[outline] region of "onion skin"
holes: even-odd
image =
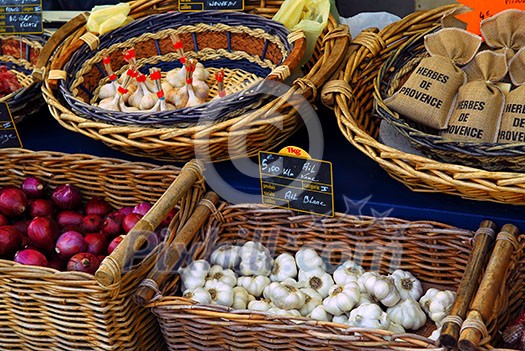
[[[80,190],[77,186],[70,184],[61,184],[54,189],[51,195],[52,200],[59,209],[68,210],[77,209],[81,204],[82,199]]]
[[[7,187],[0,190],[0,213],[1,213],[8,217],[16,217],[22,215],[25,211],[28,204],[27,197],[25,193],[21,189],[13,187]]]
[[[143,216],[140,214],[136,213],[132,213],[125,216],[122,221],[122,228],[124,232],[124,233],[128,233],[136,224]]]
[[[110,255],[122,241],[123,240],[125,236],[123,235],[121,235],[115,238],[109,243],[107,251],[108,251],[108,255]]]
[[[26,194],[28,198],[41,198],[45,196],[45,183],[41,180],[35,177],[27,177],[23,182],[21,186],[21,190]]]
[[[31,218],[48,216],[50,217],[54,216],[55,212],[54,204],[52,200],[48,199],[40,198],[30,199],[28,202],[28,213]]]
[[[0,227],[0,257],[7,258],[11,259],[16,252],[22,247],[23,241],[23,235],[16,227],[4,225]]]
[[[47,267],[48,263],[46,256],[42,253],[34,249],[25,249],[16,253],[14,260],[15,262],[26,265],[32,265],[36,266]]]
[[[35,217],[29,224],[27,230],[30,241],[32,245],[38,248],[47,252],[52,252],[55,246],[55,242],[58,236],[59,232],[58,226],[54,220],[48,217]]]
[[[132,213],[134,213],[139,214],[143,216],[151,209],[152,205],[148,202],[142,202],[133,207]]]
[[[97,215],[103,218],[111,212],[112,212],[112,209],[110,205],[107,201],[100,197],[95,197],[89,200],[88,200],[86,204],[84,209],[84,213],[87,215]]]
[[[103,219],[99,215],[95,215],[93,214],[91,215],[85,215],[82,220],[81,229],[83,233],[91,233],[98,232],[102,229]]]
[[[67,231],[59,236],[55,246],[55,250],[58,255],[61,259],[66,260],[77,254],[86,250],[87,246],[86,242],[82,234],[76,231]]]
[[[105,255],[107,252],[108,243],[104,235],[99,233],[90,233],[85,235],[84,239],[87,244],[86,251],[93,254],[97,256]]]
[[[88,273],[94,275],[100,264],[100,261],[98,257],[90,253],[83,252],[75,255],[68,261],[66,268],[69,271],[75,271]]]
[[[81,228],[83,221],[83,215],[76,211],[72,210],[61,210],[63,211],[59,211],[56,215],[56,221],[60,228]]]
[[[122,221],[125,216],[122,212],[118,211],[114,211],[106,216],[102,226],[101,233],[105,235],[108,240],[110,240],[122,233]]]

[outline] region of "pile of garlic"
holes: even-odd
[[[112,70],[109,57],[103,57],[103,63],[110,82],[101,86],[98,93],[98,102],[93,105],[109,110],[125,112],[156,112],[196,106],[205,103],[208,99],[210,88],[207,82],[210,74],[203,64],[194,59],[183,56],[179,59],[183,67],[170,70],[164,76],[159,68],[150,68],[148,77],[138,70],[134,50],[132,49],[124,52],[124,57],[128,64],[128,69],[119,78]],[[219,87],[219,96],[223,98],[225,94],[223,86],[224,74],[222,69],[216,76],[216,80]]]
[[[183,296],[203,304],[218,304],[238,309],[244,309],[294,317],[307,317],[322,321],[329,321],[354,327],[388,330],[401,334],[407,330],[417,330],[425,324],[428,316],[436,325],[436,332],[430,337],[436,340],[439,336],[439,329],[442,321],[449,313],[455,298],[455,292],[447,290],[441,291],[431,287],[424,295],[421,283],[409,271],[397,270],[386,276],[375,272],[366,272],[361,266],[349,260],[338,266],[332,274],[326,271],[326,264],[314,249],[304,248],[296,252],[295,256],[284,252],[273,260],[268,249],[260,243],[250,241],[241,246],[225,245],[219,247],[210,255],[210,261],[202,260],[193,261],[186,267],[179,270],[183,287]]]

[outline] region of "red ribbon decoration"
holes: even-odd
[[[130,61],[133,58],[135,58],[135,54],[134,49],[132,49],[128,50],[125,54],[124,52],[124,58],[126,61]]]
[[[121,86],[119,86],[118,89],[117,88],[119,94],[123,95],[129,92],[129,90],[124,88]]]
[[[183,44],[182,41],[179,41],[173,44],[173,45],[176,50],[182,49],[183,48]]]
[[[150,73],[150,78],[153,80],[157,80],[161,79],[161,73],[160,71],[157,71]]]
[[[156,93],[156,94],[159,99],[163,99],[165,95],[163,90],[161,90]]]
[[[139,73],[131,69],[128,69],[127,74],[129,76],[133,78],[136,78],[138,74]]]
[[[137,81],[142,83],[146,81],[147,77],[145,76],[147,75],[141,74],[137,76],[136,79]]]
[[[111,60],[109,56],[105,56],[103,59],[103,63],[107,65],[108,63],[109,65]]]
[[[110,75],[109,78],[112,82],[113,81],[117,80],[117,75],[113,73],[113,74]]]

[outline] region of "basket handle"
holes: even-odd
[[[122,274],[122,269],[133,257],[147,241],[149,237],[160,224],[169,212],[192,186],[197,181],[201,178],[204,166],[200,161],[195,160],[191,160],[182,168],[181,172],[178,176],[152,207],[145,216],[141,218],[112,253],[104,259],[95,275],[96,280],[103,286],[109,286],[119,280]]]
[[[283,81],[291,75],[290,68],[294,69],[299,66],[300,63],[306,50],[306,38],[303,33],[303,35],[298,37],[294,42],[294,47],[290,54],[280,66],[279,65],[280,69],[274,71],[268,75],[267,79],[272,80]]]
[[[45,68],[58,47],[62,44],[64,40],[70,36],[81,27],[86,25],[89,12],[84,12],[73,18],[58,29],[53,34],[46,43],[41,51],[33,71],[32,75],[36,81],[42,82],[45,78]],[[74,44],[68,47],[68,57],[63,58],[62,53],[57,61],[60,61],[60,65],[56,65],[60,70],[63,65],[69,58],[73,52],[84,43],[81,39],[77,39]],[[76,48],[74,50],[70,47]],[[55,67],[51,68],[55,70]],[[54,83],[56,87],[56,81]]]
[[[140,306],[146,306],[158,293],[160,287],[172,273],[188,245],[209,217],[215,206],[219,200],[219,196],[213,192],[209,192],[197,207],[191,217],[185,224],[170,244],[162,252],[159,256],[157,261],[158,263],[140,285],[135,293],[134,298],[135,302]]]

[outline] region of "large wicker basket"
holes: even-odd
[[[404,184],[413,191],[428,192],[438,192],[456,195],[469,199],[514,204],[525,204],[525,177],[519,172],[492,172],[481,169],[442,162],[402,151],[378,141],[380,118],[374,114],[374,94],[381,94],[373,88],[383,63],[410,39],[439,26],[443,15],[456,8],[455,4],[427,11],[415,12],[379,31],[372,29],[364,31],[354,39],[351,45],[348,62],[339,79],[326,84],[323,91],[323,98],[326,105],[333,106],[340,130],[351,143],[387,171],[391,176]]]
[[[146,351],[166,349],[154,316],[147,310],[138,307],[130,298],[135,288],[154,263],[149,257],[125,272],[110,263],[115,259],[113,252],[103,263],[97,273],[104,272],[114,281],[109,285],[99,283],[95,277],[86,273],[60,272],[55,269],[21,265],[7,260],[0,259],[0,350],[140,350]],[[1,159],[0,186],[20,186],[25,177],[34,176],[42,179],[52,188],[60,184],[69,183],[77,185],[85,198],[103,197],[116,208],[132,205],[142,201],[154,202],[170,190],[170,195],[179,210],[173,225],[183,224],[203,192],[203,182],[198,163],[190,162],[182,170],[172,166],[156,166],[145,163],[132,163],[117,159],[93,157],[89,155],[39,151],[35,152],[19,149],[2,149],[0,153]],[[143,219],[156,223],[160,214],[152,209]],[[134,244],[125,240],[121,244],[128,249]]]
[[[305,246],[314,248],[333,269],[340,263],[350,259],[362,264],[365,270],[376,270],[386,273],[397,268],[410,271],[428,286],[455,289],[461,279],[469,256],[473,233],[469,231],[434,222],[422,221],[411,222],[393,218],[356,217],[339,213],[333,218],[297,214],[292,211],[256,205],[232,205],[222,204],[206,226],[199,233],[203,247],[196,251],[194,259],[207,258],[216,245],[224,243],[242,244],[250,240],[263,243],[276,256],[284,251],[293,254]],[[275,349],[292,350],[444,350],[421,334],[429,335],[423,331],[395,336],[392,332],[369,329],[350,328],[346,325],[303,318],[280,316],[246,310],[237,310],[217,305],[203,305],[182,297],[170,295],[165,290],[164,295],[149,304],[157,317],[170,350],[222,350],[226,349],[247,350],[271,350]],[[508,293],[495,307],[495,316],[491,323],[492,337],[496,336],[498,331],[521,307],[524,290],[523,276],[525,259],[522,255],[524,240],[520,240],[520,249],[513,254],[514,264],[507,278]]]
[[[113,148],[133,155],[149,157],[155,159],[174,162],[186,161],[200,155],[206,160],[219,161],[256,155],[259,150],[268,150],[274,148],[300,128],[303,121],[298,111],[290,101],[307,99],[310,103],[317,99],[317,91],[330,77],[341,63],[349,40],[349,35],[346,27],[339,27],[331,16],[328,26],[317,42],[313,57],[306,66],[307,74],[294,82],[291,87],[283,85],[278,96],[242,112],[239,116],[210,123],[197,123],[150,126],[131,124],[116,124],[86,118],[73,109],[61,99],[57,89],[54,89],[52,80],[46,78],[43,88],[43,94],[52,114],[59,123],[66,128],[83,134],[96,140],[100,140]],[[48,62],[44,70],[54,69],[59,62],[62,53],[72,45],[82,42],[79,38],[85,34],[84,23],[86,18],[78,18],[71,21],[62,28],[72,34],[65,39],[52,38],[46,52],[50,54],[53,46],[59,46],[54,55],[55,59]],[[132,16],[137,18],[156,13],[163,13],[170,9],[175,9],[179,1],[145,1],[141,0],[132,2]],[[270,7],[275,7],[276,3],[271,2]],[[43,73],[37,71],[36,76]],[[47,63],[42,62],[42,68]],[[43,72],[46,77],[48,72]]]
[[[10,111],[15,123],[21,122],[24,118],[38,111],[44,102],[41,92],[41,82],[33,78],[32,72],[35,65],[46,41],[48,33],[40,36],[34,35],[17,36],[13,35],[0,35],[0,66],[6,66],[16,77],[22,88],[5,96],[0,98],[0,102],[5,102],[8,104]]]

